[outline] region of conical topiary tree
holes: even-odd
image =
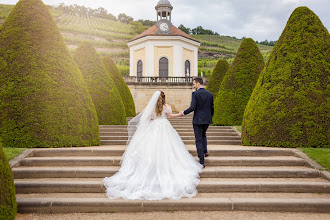
[[[17,207],[15,193],[15,186],[14,184],[12,171],[7,160],[2,147],[1,142],[0,143],[0,181],[1,185],[0,190],[0,219],[13,220],[14,220],[17,213]]]
[[[220,86],[223,79],[229,67],[229,65],[227,61],[223,59],[220,59],[217,63],[206,86],[206,90],[210,91],[213,95],[215,101]]]
[[[101,57],[96,51],[92,44],[88,42],[84,42],[79,45],[73,56],[76,62],[81,70],[95,106],[100,125],[115,125],[126,124],[125,109],[120,95],[117,88],[112,80],[110,75],[107,71],[102,61]]]
[[[259,145],[277,147],[330,147],[330,87],[329,83],[330,77],[330,37],[328,32],[318,17],[311,10],[306,7],[298,7],[291,15],[283,32],[269,57],[264,70],[262,72],[245,110],[242,128],[242,143],[246,145]]]
[[[132,95],[129,89],[122,76],[118,70],[115,63],[113,61],[110,57],[106,56],[105,55],[102,59],[103,63],[104,63],[107,70],[115,84],[118,90],[123,102],[125,108],[126,116],[127,117],[133,117],[136,115],[135,111],[135,107]]]
[[[239,48],[232,64],[225,75],[218,92],[215,102],[215,112],[213,118],[213,123],[219,125],[241,125],[245,108],[247,103],[254,88],[260,73],[264,66],[264,61],[259,49],[254,41],[250,38],[245,38],[242,42]]]
[[[11,12],[0,29],[0,133],[4,147],[51,147],[74,146],[99,145],[100,141],[98,123],[95,108],[80,71],[71,56],[59,31],[46,6],[39,0],[20,0]]]

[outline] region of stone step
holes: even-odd
[[[99,132],[126,132],[127,134],[127,128],[125,127],[115,127],[111,128],[108,128],[100,129]],[[229,133],[227,132],[237,133],[232,129],[215,129],[211,128],[206,132],[215,132],[219,133],[224,132]],[[181,128],[174,127],[174,129],[178,132],[191,132],[193,133],[194,131],[192,127],[179,127]]]
[[[122,156],[102,156],[97,157],[93,156],[83,157],[77,157],[67,156],[65,157],[28,157],[22,160],[20,165],[23,166],[118,166]],[[295,157],[291,156],[277,157],[218,157],[210,156],[205,159],[205,163],[209,166],[306,166],[305,160]]]
[[[127,146],[103,146],[101,147],[86,147],[64,148],[55,148],[33,149],[33,157],[39,157],[72,156],[122,156]],[[257,157],[266,156],[294,156],[292,149],[286,148],[278,148],[256,147],[249,147],[234,145],[228,145],[226,146],[215,146],[209,147],[208,151],[211,156],[259,156]],[[194,145],[188,145],[187,147],[190,153],[195,156],[197,155],[196,148]]]
[[[101,126],[100,125],[99,130],[103,132],[110,130],[121,129],[126,129],[127,131],[127,125],[110,125],[106,126]],[[234,132],[234,129],[230,127],[218,126],[209,126],[208,129],[208,131],[219,131],[230,132]],[[173,127],[177,130],[193,130],[193,126],[192,124],[190,125],[174,125]]]
[[[240,141],[242,139],[238,136],[207,136],[207,141],[218,140],[236,140]],[[100,136],[100,140],[102,141],[109,140],[123,140],[127,141],[128,140],[128,136],[117,136],[113,135],[105,136],[101,135],[103,136]],[[184,141],[188,140],[192,141],[193,140],[194,142],[195,136],[193,135],[189,135],[191,136],[181,136],[181,139]]]
[[[233,192],[270,192],[293,193],[325,193],[330,194],[330,182],[288,182],[266,181],[247,182],[245,180],[221,182],[211,181],[210,182],[201,180],[197,188],[199,193],[210,193]],[[42,182],[23,180],[15,180],[16,193],[24,194],[25,193],[105,193],[105,188],[102,181],[81,181],[77,180],[73,181],[40,181]]]
[[[255,211],[278,212],[315,212],[330,213],[330,199],[322,199],[314,198],[310,199],[278,198],[254,198],[252,193],[251,197],[239,198],[183,198],[179,200],[170,200],[166,199],[158,201],[131,200],[100,198],[86,198],[84,193],[82,198],[59,198],[52,196],[41,198],[27,198],[17,197],[18,213],[100,213],[104,212],[108,213],[121,212],[136,212],[169,211]]]
[[[239,137],[239,134],[235,132],[217,132],[207,131],[206,135],[208,136],[206,137],[215,136],[232,136]],[[115,132],[117,131],[109,132],[100,132],[100,136],[126,136],[128,135],[127,130],[124,132]],[[193,136],[194,138],[194,132],[192,131],[180,131],[177,133],[181,136]]]
[[[241,145],[241,140],[208,140],[208,144],[211,145]],[[127,140],[102,140],[102,138],[100,142],[102,146],[103,145],[125,145],[127,144]],[[189,139],[191,140],[183,140],[184,144],[195,144],[195,140],[193,139]]]
[[[203,172],[200,176],[203,178],[273,178],[315,178],[320,176],[320,172],[315,169],[304,167],[229,167],[231,166],[223,167],[214,167],[210,166],[203,169]],[[15,179],[23,179],[46,178],[91,178],[110,177],[118,171],[120,167],[118,166],[109,166],[107,167],[18,167],[12,169]]]

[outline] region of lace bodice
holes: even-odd
[[[171,107],[169,105],[165,105],[168,107],[164,110],[163,110],[162,114],[160,116],[156,116],[158,115],[154,112],[151,117],[151,121],[152,120],[159,118],[167,118],[167,116],[165,115],[172,113]]]

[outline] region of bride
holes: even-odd
[[[106,191],[106,195],[110,198],[138,199],[147,200],[160,200],[164,198],[175,199],[179,199],[182,197],[194,197],[197,193],[197,186],[199,182],[199,175],[202,171],[202,167],[189,152],[178,134],[167,119],[167,117],[172,118],[181,116],[178,114],[173,114],[169,106],[165,104],[165,93],[156,91],[143,111],[128,123],[128,134],[129,136],[127,148],[121,159],[121,167],[119,171],[111,177],[107,177],[103,180]]]

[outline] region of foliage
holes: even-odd
[[[134,101],[131,93],[121,74],[119,72],[116,66],[116,65],[110,57],[102,57],[102,60],[105,65],[106,69],[110,75],[116,86],[122,99],[125,109],[126,117],[133,117],[136,115]]]
[[[304,152],[309,157],[315,161],[320,165],[324,167],[327,171],[330,171],[330,149],[326,148],[300,148],[300,150]]]
[[[181,23],[178,27],[178,28],[187,34],[191,34],[191,29],[189,28],[187,28],[182,24]]]
[[[150,27],[156,24],[156,21],[152,21],[147,19],[148,20],[139,19],[138,22],[139,22],[144,26]]]
[[[13,8],[15,6],[11,5],[6,5],[0,4],[0,19],[6,18],[10,12]]]
[[[20,0],[6,19],[4,24],[0,28],[0,128],[3,147],[25,147],[29,148],[38,147],[90,146],[100,144],[99,130],[95,108],[93,104],[80,71],[69,53],[60,33],[47,8],[40,0]]]
[[[221,125],[241,125],[243,117],[244,110],[256,83],[258,79],[258,77],[264,66],[264,61],[257,45],[250,37],[243,40],[231,66],[228,70],[224,77],[215,100],[215,112],[213,118],[214,124]]]
[[[128,24],[132,21],[133,21],[133,18],[132,17],[125,14],[125,13],[121,13],[117,16],[118,20],[118,21]]]
[[[15,188],[12,171],[10,167],[2,146],[0,141],[0,181],[1,185],[0,190],[0,219],[7,220],[14,220],[17,213],[17,206],[15,194]]]
[[[261,44],[271,46],[275,46],[275,45],[277,41],[269,41],[266,39],[265,41],[261,41],[261,42],[256,41],[257,44]]]
[[[215,100],[220,87],[222,81],[229,67],[229,65],[227,61],[223,59],[220,59],[217,64],[215,68],[214,68],[211,76],[206,86],[206,90],[210,91],[213,95],[214,99]]]
[[[110,13],[107,12],[107,10],[101,7],[97,9],[94,9],[83,6],[75,5],[77,4],[67,6],[63,2],[56,7],[53,8],[62,11],[67,14],[77,15],[86,16],[92,16],[116,21],[117,20],[115,16]]]
[[[126,65],[122,65],[118,64],[116,65],[119,72],[122,76],[129,76],[130,67]]]
[[[129,23],[132,27],[131,35],[132,34],[139,34],[145,31],[148,27],[143,26],[141,22],[137,21],[132,21]]]
[[[242,143],[245,145],[258,145],[276,147],[330,147],[330,131],[329,127],[330,117],[330,35],[318,17],[311,10],[306,7],[298,7],[291,15],[284,29],[267,62],[265,67],[260,76],[246,108],[244,115],[242,137]]]
[[[218,33],[211,30],[205,29],[201,26],[197,26],[197,27],[191,30],[191,34],[196,35],[219,35]]]
[[[186,27],[182,24],[179,25],[181,26],[177,27],[184,32],[188,34],[199,35],[219,35],[218,33],[211,30],[205,29],[201,26],[197,26],[196,28],[192,29]]]
[[[115,125],[126,124],[125,111],[123,103],[118,90],[106,69],[103,63],[100,55],[99,55],[91,44],[87,42],[82,42],[79,46],[73,56],[73,57],[81,71],[90,93],[95,106],[100,125]]]

